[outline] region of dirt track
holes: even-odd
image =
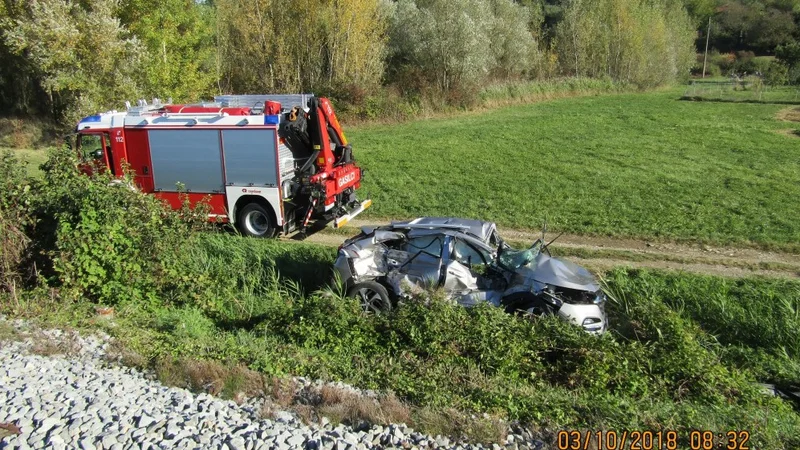
[[[760,275],[769,277],[800,278],[800,255],[767,251],[750,248],[722,247],[641,240],[563,234],[551,247],[554,255],[562,255],[593,270],[605,270],[618,266],[657,268],[732,277]],[[325,245],[338,246],[348,237],[355,235],[361,226],[384,224],[389,220],[359,220],[351,221],[343,230],[325,229],[308,237],[305,241]],[[500,228],[499,232],[503,238],[513,243],[527,243],[541,237],[540,233]],[[555,238],[556,234],[549,234],[548,239]]]

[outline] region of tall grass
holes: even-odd
[[[493,84],[483,89],[478,96],[480,105],[484,107],[494,107],[533,102],[566,97],[592,95],[624,91],[631,89],[622,84],[607,78],[588,78],[572,77],[549,80],[521,81],[513,81]]]
[[[195,303],[207,310],[214,310],[216,319],[233,325],[247,322],[264,313],[268,305],[266,298],[292,299],[301,297],[326,285],[332,278],[331,265],[335,256],[335,249],[327,247],[298,243],[281,243],[276,241],[247,238],[218,233],[200,235],[197,244],[187,249],[185,256],[186,272],[201,278],[205,289]]]

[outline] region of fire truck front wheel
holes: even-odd
[[[249,203],[240,209],[237,220],[238,227],[241,233],[247,236],[269,238],[275,237],[277,229],[270,213],[265,207],[257,203]]]

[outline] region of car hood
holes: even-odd
[[[563,260],[539,253],[531,263],[519,269],[517,274],[532,278],[538,282],[565,288],[594,292],[600,289],[599,285],[593,274],[583,267],[569,261]]]

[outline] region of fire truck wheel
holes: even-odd
[[[237,220],[240,232],[246,236],[270,238],[274,236],[277,229],[274,224],[270,214],[265,207],[257,203],[249,203],[239,211]]]
[[[358,283],[351,287],[348,292],[348,296],[353,297],[359,300],[364,311],[369,314],[379,314],[391,311],[392,305],[388,292],[384,286],[377,282],[373,281],[367,281]]]

